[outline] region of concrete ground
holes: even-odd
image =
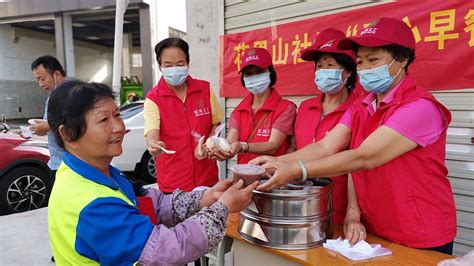
[[[56,265],[51,260],[52,252],[50,247],[47,220],[47,207],[26,212],[2,216],[0,216],[0,266],[21,265]],[[145,186],[146,187],[157,187],[156,184]],[[187,265],[191,266],[194,264],[190,263]]]
[[[52,253],[50,246],[47,223],[47,207],[22,213],[0,216],[0,265],[55,265],[50,261]]]

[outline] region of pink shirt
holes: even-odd
[[[405,105],[397,109],[388,119],[384,125],[385,126],[390,128],[421,146],[424,147],[438,140],[444,129],[442,116],[435,104],[428,100],[424,99],[421,99]],[[362,102],[366,105],[370,115],[373,115],[375,112],[376,94],[370,93]],[[352,130],[352,108],[349,108],[339,122]],[[389,103],[393,100],[395,94],[403,80],[386,95],[380,104],[382,106]]]

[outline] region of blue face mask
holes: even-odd
[[[270,77],[270,73],[266,72],[261,74],[255,75],[248,77],[244,77],[244,80],[245,86],[252,94],[257,95],[261,95],[265,93],[269,88],[269,86],[271,82]]]
[[[389,72],[389,67],[395,62],[395,58],[389,65],[386,64],[381,66],[370,69],[357,71],[360,79],[359,80],[364,89],[368,92],[379,94],[386,92],[393,83],[395,79],[401,71],[401,67],[396,76],[392,77]]]
[[[161,68],[161,71],[165,80],[169,85],[173,86],[177,86],[182,85],[185,81],[188,75],[188,66],[182,66],[178,67],[166,67]]]
[[[340,91],[343,87],[344,82],[342,79],[342,74],[343,70],[341,69],[321,69],[316,71],[315,76],[315,82],[321,92],[330,95],[334,94]]]

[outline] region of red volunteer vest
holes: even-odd
[[[201,160],[197,160],[194,156],[194,149],[198,145],[191,133],[194,131],[202,135],[209,136],[212,125],[212,113],[210,101],[210,86],[208,82],[195,79],[189,76],[186,80],[188,88],[186,98],[184,104],[168,86],[162,77],[157,85],[148,93],[147,98],[153,101],[158,106],[160,114],[160,139],[167,144],[166,149],[175,150],[176,154],[169,155],[164,153],[156,158],[157,170],[157,182],[161,191],[168,193],[172,192],[178,188],[184,191],[189,191],[198,186],[211,186],[218,182],[218,178],[217,165],[215,161],[205,159]]]
[[[266,142],[269,140],[273,124],[278,117],[293,103],[290,101],[283,99],[279,94],[276,89],[272,89],[272,92],[260,109],[253,116],[252,107],[251,107],[253,100],[253,94],[249,93],[234,110],[232,115],[235,117],[239,126],[239,141],[247,141],[251,134],[254,128],[265,114],[266,112],[270,112],[265,119],[260,125],[254,137],[247,142],[253,143],[260,142]],[[241,164],[245,164],[254,158],[262,155],[259,154],[247,153],[245,154],[238,154],[237,159],[237,163]],[[284,155],[289,146],[289,137],[273,155],[274,156]]]
[[[334,111],[321,118],[322,112],[322,102],[325,95],[321,94],[315,97],[302,102],[298,110],[295,122],[295,131],[296,149],[298,150],[314,142],[322,139],[337,125],[347,109],[351,106],[354,101],[358,96],[356,93],[352,92],[346,100]],[[331,179],[334,185],[333,196],[333,222],[337,224],[342,224],[345,217],[347,205],[347,175],[342,175],[344,176],[332,177]]]
[[[352,117],[353,126],[351,148],[356,148],[374,131],[383,124],[399,107],[422,98],[429,100],[438,106],[446,119],[445,130],[438,140],[424,148],[420,146],[377,168],[353,173],[353,180],[364,223],[369,231],[391,241],[415,248],[429,248],[443,245],[452,241],[456,234],[456,211],[450,183],[447,177],[448,172],[445,165],[446,131],[451,118],[450,112],[429,93],[424,89],[419,87],[413,79],[406,77],[396,92],[393,101],[384,106],[379,107],[371,117],[366,106],[361,102],[354,103]]]

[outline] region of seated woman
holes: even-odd
[[[230,152],[215,151],[211,152],[211,158],[216,158],[219,160],[223,160],[231,158],[238,154],[237,161],[240,165],[247,163],[252,159],[260,155],[281,155],[285,153],[289,146],[290,136],[293,135],[293,125],[296,114],[296,105],[290,101],[283,99],[274,87],[277,79],[277,75],[272,64],[272,58],[268,51],[262,48],[254,48],[247,51],[242,57],[241,82],[243,86],[247,89],[249,93],[239,104],[231,114],[227,139],[231,144],[231,148]]]
[[[216,247],[224,235],[228,213],[241,211],[250,201],[251,193],[257,182],[242,190],[242,181],[232,185],[232,180],[221,181],[207,191],[185,193],[179,190],[170,195],[165,195],[155,189],[149,189],[146,196],[151,197],[155,208],[158,225],[152,224],[149,218],[140,214],[137,208],[137,201],[131,185],[125,178],[123,173],[110,165],[112,158],[122,153],[122,142],[125,132],[125,127],[116,104],[114,94],[110,88],[103,84],[74,81],[67,81],[57,88],[51,96],[48,112],[48,121],[61,146],[66,150],[62,163],[57,172],[55,185],[51,194],[48,211],[48,224],[52,249],[56,263],[74,265],[99,264],[104,265],[161,264],[183,264],[195,260]]]

